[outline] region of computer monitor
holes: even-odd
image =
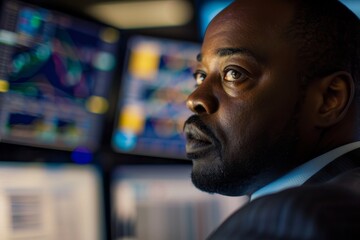
[[[215,16],[222,10],[232,2],[234,1],[232,0],[200,0],[199,6],[199,14],[198,18],[200,33],[200,37],[203,38],[205,34],[206,28],[207,30],[208,25]]]
[[[104,229],[104,218],[102,192],[100,173],[97,169],[89,165],[53,164],[18,163],[0,162],[0,239],[36,239],[40,240],[53,239],[70,240],[74,239],[81,240],[98,240],[105,239],[106,235]]]
[[[198,20],[199,24],[201,39],[204,35],[207,27],[210,22],[217,14],[235,0],[200,0],[199,6],[199,16]],[[360,17],[360,1],[356,0],[339,0],[357,15]]]
[[[112,239],[120,239],[146,240],[150,239],[165,240],[170,239],[175,240],[204,239],[226,219],[231,214],[240,207],[247,201],[247,197],[230,197],[202,192],[193,186],[190,179],[191,165],[129,165],[125,166],[120,166],[113,174],[113,182],[111,186],[112,198],[112,212],[113,220]]]
[[[359,17],[360,17],[360,2],[357,0],[340,0],[340,2],[341,2],[351,10]]]
[[[119,152],[170,158],[185,158],[185,142],[182,134],[183,130],[183,123],[192,113],[186,108],[185,101],[194,88],[195,84],[193,77],[193,68],[196,63],[196,57],[200,50],[200,45],[196,43],[142,36],[134,36],[129,39],[127,47],[127,54],[121,87],[118,108],[117,118],[112,139],[112,144],[115,150]]]
[[[72,150],[78,148],[83,148],[93,151],[98,147],[102,131],[102,121],[109,104],[107,99],[117,60],[116,54],[119,44],[119,32],[113,28],[88,20],[38,6],[15,0],[4,0],[0,14],[0,140],[4,142],[28,145],[63,150]]]

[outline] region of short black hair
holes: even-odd
[[[360,25],[360,21],[358,17],[338,0],[295,0],[295,10],[294,17],[286,31],[286,36],[295,46],[300,63],[302,67],[300,74],[308,80],[325,76],[338,71],[346,71],[353,77],[356,88],[356,97],[360,97]]]

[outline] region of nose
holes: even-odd
[[[207,114],[211,114],[217,111],[219,104],[217,97],[213,94],[213,89],[210,87],[206,85],[209,84],[204,82],[193,92],[188,96],[186,103],[187,107],[194,113],[200,115]]]

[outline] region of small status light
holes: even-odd
[[[37,14],[35,14],[32,18],[30,24],[31,22],[31,26],[35,29],[39,28],[41,24],[41,15]]]
[[[13,46],[11,45],[16,45],[17,41],[17,37],[16,33],[11,32],[6,30],[0,30],[0,43],[9,45]]]
[[[97,96],[91,96],[87,101],[86,106],[89,112],[97,114],[103,114],[108,110],[109,104],[107,100],[103,97]]]
[[[122,131],[117,131],[114,137],[114,142],[117,148],[123,151],[131,151],[135,148],[137,143],[137,139],[136,135],[128,132],[129,133]]]
[[[119,31],[113,28],[107,27],[103,30],[101,31],[100,36],[103,41],[109,43],[116,43],[119,39],[120,35]]]
[[[124,107],[120,116],[118,124],[118,129],[120,129],[125,132],[139,134],[143,132],[146,123],[145,122],[144,108],[139,105],[134,104],[132,105],[128,105]]]
[[[134,76],[143,80],[155,80],[158,73],[158,69],[160,64],[160,51],[159,46],[155,43],[145,43],[147,44],[142,44],[136,47],[136,49],[132,51],[130,58],[129,67],[130,71]]]
[[[75,149],[74,149],[71,155],[72,160],[76,163],[81,164],[86,164],[92,162],[93,158],[93,155],[91,151],[84,147],[79,147]]]
[[[116,61],[114,56],[112,53],[104,52],[99,52],[95,57],[93,61],[93,65],[98,69],[104,71],[109,71],[114,69]]]
[[[8,81],[4,80],[0,80],[0,92],[8,92],[9,88],[9,84]]]

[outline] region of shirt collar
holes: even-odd
[[[284,190],[288,188],[299,186],[301,185],[328,164],[337,158],[346,153],[360,147],[360,141],[358,141],[338,147],[303,164],[297,167],[281,177],[267,185],[258,190],[252,194],[250,199],[251,201],[259,197],[266,195]]]

